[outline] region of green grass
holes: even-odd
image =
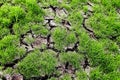
[[[81,68],[80,62],[81,63],[83,59],[83,56],[77,53],[73,52],[69,52],[67,53],[61,53],[60,56],[60,60],[63,64],[67,64],[65,63],[67,62],[75,68],[79,69],[80,68]]]
[[[17,37],[12,35],[11,35],[4,37],[0,42],[0,58],[1,56],[0,61],[1,65],[8,64],[6,63],[11,63],[15,58],[16,57],[21,57],[25,52],[26,51],[22,48],[20,48],[19,44],[18,46],[19,41]]]
[[[55,70],[55,68],[57,64],[57,59],[55,57],[55,53],[53,52],[48,51],[42,52],[41,52],[37,50],[35,52],[31,52],[24,60],[23,58],[23,62],[22,60],[18,65],[18,71],[22,74],[28,79],[31,77],[37,77],[43,75],[51,75]]]

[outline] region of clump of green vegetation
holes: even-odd
[[[71,25],[72,30],[75,30],[77,34],[79,32],[82,26],[81,24],[82,24],[83,17],[80,10],[76,9],[71,12],[70,13],[68,17],[68,19],[70,22],[72,26]]]
[[[4,37],[5,36],[10,34],[9,29],[0,27],[0,39]]]
[[[90,79],[95,80],[106,80],[103,78],[105,78],[103,74],[99,69],[100,68],[95,68],[97,69],[92,70],[90,75]]]
[[[57,29],[56,27],[52,33],[52,36],[53,40],[55,43],[55,47],[61,50],[65,48],[64,47],[71,45],[69,44],[74,44],[77,40],[77,39],[74,32],[69,32],[71,33],[67,32],[67,30],[63,28],[57,27]]]
[[[24,18],[25,14],[25,11],[19,6],[13,6],[15,7],[11,7],[10,10],[9,14],[8,15],[12,21],[15,20],[15,22],[19,21],[20,19]],[[14,18],[15,18],[16,19],[14,19]]]
[[[105,49],[106,53],[118,54],[119,52],[119,46],[115,43],[117,42],[114,42],[108,39],[106,39],[108,40],[104,39],[100,41],[102,42]]]
[[[86,73],[84,71],[80,70],[79,69],[76,73],[76,79],[79,80],[87,80],[87,78],[88,78]]]
[[[0,61],[1,65],[3,65],[11,62],[17,57],[21,57],[25,52],[24,48],[20,48],[19,45],[19,41],[17,37],[18,36],[8,35],[10,36],[6,36],[1,40],[0,41]]]
[[[91,39],[90,39],[88,34],[85,32],[82,31],[78,34],[80,34],[79,37],[80,45],[79,43],[78,49],[79,51],[86,54],[87,52],[88,47],[89,49],[89,44],[91,43]]]
[[[52,33],[52,37],[55,42],[56,45],[54,46],[57,47],[58,49],[62,49],[66,43],[65,42],[65,38],[67,34],[67,31],[65,29],[58,27],[57,29],[56,27]]]
[[[119,46],[120,46],[120,36],[116,38],[118,39],[116,41],[118,45]]]
[[[67,34],[70,34],[66,36],[66,43],[67,45],[74,44],[76,41],[77,43],[77,40],[76,35],[72,32]]]
[[[119,21],[119,17],[120,19],[119,14],[118,16],[115,8],[112,7],[114,6],[110,7],[109,5],[104,6],[106,5],[100,5],[102,4],[95,6],[94,10],[95,8],[95,13],[89,18],[89,22],[88,22],[93,29],[94,29],[96,36],[103,38],[108,37],[110,38],[118,35],[120,31],[118,30],[120,30],[119,23],[120,25]],[[101,7],[101,9],[97,9],[100,7]],[[111,0],[110,2],[112,2]],[[108,11],[107,9],[108,7]],[[103,2],[104,4],[104,1]],[[111,8],[113,9],[110,9]]]
[[[24,34],[28,31],[30,30],[30,28],[28,24],[23,25],[19,23],[15,23],[13,26],[14,33],[19,36],[19,35]]]
[[[37,50],[33,52],[32,52],[29,54],[28,55],[25,59],[18,64],[18,71],[22,74],[27,78],[40,76],[44,75],[48,75],[52,74],[55,70],[55,68],[57,65],[57,59],[55,57],[56,54],[53,52],[48,51],[42,52],[41,52]]]
[[[68,74],[64,74],[61,78],[60,80],[72,80],[71,76]]]
[[[118,71],[114,71],[110,73],[106,74],[105,74],[101,71],[100,71],[99,67],[91,71],[90,78],[90,79],[95,80],[108,80],[106,79],[111,80],[119,80],[120,76],[120,73]]]
[[[43,26],[41,25],[33,25],[31,28],[34,34],[37,35],[47,36],[49,32],[49,30]]]
[[[66,62],[71,63],[69,64],[76,68],[80,68],[81,66],[80,65],[83,59],[83,56],[77,53],[73,52],[70,52],[66,53],[61,53],[60,56],[60,61],[64,64],[66,64]]]
[[[26,36],[24,40],[27,44],[31,44],[35,41],[33,37],[31,35],[27,35],[29,36]]]
[[[1,19],[1,25],[5,27],[9,26],[12,22],[16,22],[23,18],[24,18],[25,14],[24,8],[23,10],[20,6],[12,6],[9,4],[5,4],[7,5],[3,5],[0,9],[1,15],[0,13]]]

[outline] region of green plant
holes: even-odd
[[[40,2],[45,6],[47,6],[51,5],[55,6],[59,5],[57,0],[37,0]]]
[[[11,22],[10,18],[8,18],[8,14],[11,7],[10,5],[7,4],[3,5],[0,9],[0,26],[6,27],[9,26],[9,25]]]
[[[70,34],[66,36],[66,43],[67,45],[74,44],[77,40],[77,39],[74,33],[72,32],[67,34]]]
[[[99,65],[99,63],[105,55],[104,56],[105,52],[104,54],[104,49],[102,44],[100,42],[96,41],[92,40],[94,41],[90,41],[92,42],[88,45],[90,46],[87,51],[87,54],[91,61],[93,66]]]
[[[84,2],[84,3],[88,1],[86,0],[72,0],[71,2],[70,0],[70,5],[72,9],[77,9],[81,7],[81,5],[80,4]]]
[[[90,78],[90,80],[106,80],[104,79],[104,75],[99,69],[99,67],[91,71]]]
[[[70,22],[72,26],[70,27],[77,32],[78,31],[80,31],[83,18],[80,10],[76,9],[71,12],[70,13],[68,17],[68,19]]]
[[[4,38],[2,37],[6,36],[10,34],[9,29],[0,27],[0,38]]]
[[[36,22],[41,22],[43,19],[44,14],[43,10],[38,6],[40,5],[38,5],[36,0],[25,0],[25,4],[28,11],[28,15],[27,13],[26,18],[30,19],[29,18],[31,19]],[[30,18],[30,17],[31,17],[32,18]]]
[[[29,36],[25,36],[24,40],[27,44],[31,44],[35,41],[33,37],[31,36],[33,35],[27,35]]]
[[[52,33],[52,36],[53,40],[55,43],[55,47],[59,49],[63,49],[66,43],[65,44],[66,41],[65,40],[67,33],[65,29],[63,28],[57,27],[57,29],[56,27]]]
[[[49,32],[48,29],[41,25],[33,25],[31,28],[34,33],[34,34],[38,35],[47,36]]]
[[[71,76],[68,74],[64,74],[62,78],[59,80],[72,80]]]
[[[118,39],[116,41],[119,46],[120,46],[120,36],[116,38]]]
[[[33,52],[32,52],[29,54],[28,55],[23,61],[18,64],[18,68],[19,72],[25,76],[27,78],[40,76],[44,75],[48,75],[52,74],[55,70],[56,64],[57,66],[57,61],[54,55],[56,54],[53,52],[48,51],[42,52],[41,52],[37,50]]]
[[[65,63],[67,62],[71,65],[76,68],[81,68],[80,65],[81,61],[82,63],[83,57],[83,56],[77,53],[73,52],[70,52],[66,53],[61,53],[60,56],[60,60],[63,64],[67,64]]]
[[[13,22],[15,19],[15,23],[16,22],[25,17],[25,13],[24,9],[23,9],[19,6],[12,6],[10,9],[10,13],[9,11],[8,16]]]
[[[6,36],[1,40],[0,41],[0,63],[3,65],[11,62],[17,57],[21,57],[25,52],[23,48],[20,48],[18,42],[19,44],[19,38],[18,40],[17,36],[9,35],[10,36]]]
[[[115,71],[113,72],[112,72],[106,75],[107,79],[110,80],[119,80],[120,78],[120,72],[116,71]]]
[[[47,80],[54,80],[58,79],[53,77],[49,79]]]
[[[99,40],[101,41],[106,52],[107,53],[118,54],[119,48],[120,47],[116,44],[117,43],[113,41],[108,39],[102,39],[104,40]]]
[[[69,44],[74,44],[77,40],[76,36],[74,32],[66,32],[68,31],[64,28],[61,28],[57,27],[57,29],[56,27],[52,33],[52,36],[53,40],[55,43],[55,47],[61,50],[66,46],[71,45]]]
[[[105,73],[109,73],[115,71],[117,71],[117,62],[116,64],[115,59],[113,55],[106,55],[103,57],[102,58],[100,61],[100,70],[104,72]]]
[[[25,0],[25,4],[28,9],[29,10],[33,12],[34,14],[38,14],[42,11],[41,10],[38,5],[36,0]]]
[[[100,71],[99,67],[97,68],[95,68],[95,69],[91,71],[90,78],[90,80],[119,80],[120,76],[120,72],[116,71],[111,72],[107,74],[105,74],[101,71]]]
[[[14,33],[17,35],[25,34],[26,32],[30,30],[30,28],[28,24],[25,24],[23,25],[19,23],[15,23],[13,26]]]
[[[103,7],[105,6],[101,6],[101,8],[102,9],[98,9],[100,6],[100,4],[98,8],[98,6],[95,8],[96,12],[95,10],[94,16],[91,16],[88,21],[88,22],[92,28],[93,28],[95,33],[97,37],[103,38],[107,37],[110,38],[116,36],[118,33],[119,35],[120,30],[119,32],[120,28],[119,30],[120,27],[119,26],[120,23],[119,22],[119,16],[115,14],[117,14],[115,9],[114,8],[112,9],[108,8],[111,9],[106,11],[106,7],[105,10]]]
[[[84,71],[80,70],[79,69],[76,73],[76,79],[79,80],[87,80],[87,78],[88,78],[86,73]]]
[[[79,37],[79,41],[80,43],[78,47],[79,52],[87,53],[87,49],[89,49],[89,46],[91,42],[91,40],[86,32],[81,31],[79,34],[80,34]]]

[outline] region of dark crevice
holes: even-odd
[[[51,30],[57,26],[55,25],[51,25],[51,19],[49,23],[48,23],[50,27],[50,31]]]
[[[74,46],[73,48],[76,52],[77,51],[79,50],[77,49],[79,44],[79,41],[77,41]]]
[[[51,7],[55,14],[56,12],[57,7],[50,5],[50,9]]]
[[[47,6],[49,7],[44,6],[46,7],[42,7],[40,8],[47,9],[51,7]]]
[[[62,24],[66,24],[71,26],[70,22],[63,19],[62,20]]]
[[[65,69],[68,69],[69,63],[70,62],[66,62],[65,67]]]
[[[74,47],[72,48],[68,48],[64,51],[66,52],[70,51],[74,51],[78,52],[78,48],[79,42],[78,40],[74,45]]]
[[[62,50],[59,50],[53,47],[48,47],[46,48],[54,51],[58,53],[62,52],[60,51]]]
[[[33,35],[31,28],[30,30],[25,33],[26,34],[21,34],[20,37],[20,47],[21,45],[30,46],[28,44],[23,41],[23,40],[28,33],[32,34],[33,39],[34,37],[34,33]]]
[[[44,19],[49,21],[46,23],[50,23],[51,20],[55,20],[51,18],[48,19],[46,18]]]
[[[13,28],[13,26],[15,22],[16,21],[12,21],[9,26],[8,28],[9,28],[11,34],[14,35],[15,34]]]
[[[118,36],[119,38],[120,34],[119,34],[114,36],[112,35],[108,38],[111,40],[116,40]]]
[[[68,15],[67,11],[63,8],[62,8],[66,15],[67,13]]]
[[[3,4],[4,3],[0,3],[0,8]]]
[[[25,35],[23,34],[21,35],[20,36],[20,47],[21,45],[30,46],[28,44],[23,41],[23,40],[25,37]]]
[[[87,28],[85,24],[87,22],[85,22],[87,18],[83,18],[83,24],[82,22],[84,29],[85,27],[85,30],[89,31],[87,32],[92,32],[93,34],[93,31],[91,29]]]
[[[85,23],[87,23],[85,21],[89,18],[83,18],[83,20],[82,24],[84,29],[88,32],[90,37],[96,39],[97,39],[95,35],[94,31],[88,28]]]
[[[66,25],[71,26],[71,23],[69,21],[62,19],[62,22],[61,22],[64,27]],[[66,27],[67,30],[70,30],[70,27]]]
[[[50,33],[47,37],[47,46],[50,47],[50,39],[51,35]]]
[[[84,71],[88,66],[90,66],[87,56],[86,58],[85,56],[84,61],[83,67]]]
[[[45,6],[41,8],[46,9],[51,8],[55,13],[56,11],[56,10],[58,7],[51,5],[47,6],[48,7]]]
[[[87,2],[87,6],[88,5],[92,7],[94,6],[89,2]]]

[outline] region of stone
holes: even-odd
[[[45,18],[44,16],[45,20],[53,20],[55,18],[52,16],[45,16]]]
[[[51,22],[49,23],[52,28],[54,26],[55,28],[56,24],[53,20],[52,20],[53,21],[49,21]]]
[[[12,80],[12,79],[11,75],[7,74],[4,76],[6,80]]]
[[[88,65],[87,68],[85,70],[86,73],[89,77],[91,69],[90,68]]]
[[[69,21],[65,20],[62,19],[62,25],[69,30],[71,29],[71,23]]]
[[[48,20],[44,20],[44,21],[43,25],[47,25],[48,24]]]
[[[39,36],[40,37],[37,37],[33,43],[33,47],[38,48],[41,46],[43,45],[41,44],[47,44],[47,39],[45,39]]]
[[[62,3],[64,1],[62,0],[58,0],[59,3]]]
[[[4,73],[0,72],[0,78],[2,78],[3,74]]]
[[[55,16],[55,13],[52,8],[46,8],[48,9],[44,9],[46,14],[46,16],[51,17],[51,16]]]
[[[12,76],[12,80],[23,80],[23,76],[20,74],[15,74]]]
[[[67,15],[67,11],[64,9],[56,9],[56,16],[60,18],[65,18],[69,15]]]

